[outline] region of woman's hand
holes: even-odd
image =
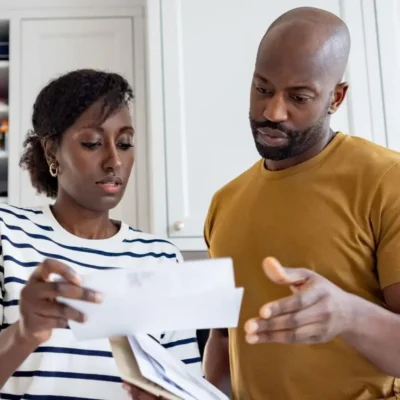
[[[98,293],[80,286],[81,280],[74,270],[65,264],[53,259],[47,259],[38,266],[31,276],[26,285],[21,292],[19,305],[20,309],[20,313],[19,328],[22,338],[39,346],[41,344],[50,339],[53,328],[65,328],[69,319],[78,322],[85,322],[85,315],[75,309],[56,301],[56,297],[62,297],[87,301],[97,303],[102,302],[102,296]],[[51,273],[58,275],[63,279],[55,282],[50,280]]]
[[[124,382],[123,384],[123,388],[128,392],[133,400],[161,400],[164,398],[162,397],[153,395],[129,383]]]

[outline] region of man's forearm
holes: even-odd
[[[385,373],[391,376],[400,377],[400,315],[396,314],[363,299],[355,296],[354,301],[356,313],[354,323],[349,331],[342,335],[343,339],[373,363],[377,367]]]
[[[0,389],[4,386],[7,381],[29,355],[35,350],[37,346],[24,340],[23,339],[20,334],[19,327],[19,323],[17,322],[1,332],[0,335]]]
[[[230,377],[229,354],[228,343],[229,339],[226,332],[222,330],[212,330],[205,348],[204,361],[204,371],[206,379],[220,390],[230,397],[231,395],[231,381]]]

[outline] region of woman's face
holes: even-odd
[[[58,197],[66,196],[85,209],[96,212],[106,212],[118,205],[125,191],[134,162],[134,150],[133,145],[134,131],[128,107],[124,105],[102,123],[97,122],[102,103],[100,102],[94,104],[79,117],[76,121],[64,134],[60,144],[55,153],[56,160],[59,168],[58,179]]]

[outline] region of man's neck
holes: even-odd
[[[324,140],[322,140],[312,147],[305,152],[296,156],[282,160],[277,161],[265,159],[264,162],[265,168],[271,171],[277,171],[287,169],[294,166],[302,163],[318,155],[330,142],[337,133],[331,130],[330,129],[330,134],[326,136]]]

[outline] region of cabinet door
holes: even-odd
[[[21,66],[20,121],[21,130],[20,143],[22,143],[24,136],[31,126],[32,107],[36,97],[42,87],[51,79],[63,73],[80,68],[95,68],[120,73],[133,85],[134,53],[134,42],[132,21],[130,17],[113,18],[79,18],[23,20],[21,24]],[[134,205],[135,190],[132,177],[124,198],[120,205],[112,211],[112,218],[122,219],[135,226],[136,220]],[[22,172],[19,184],[19,202],[21,206],[33,206],[48,203],[50,199],[36,195],[32,187],[27,172]],[[139,62],[144,62],[143,56]]]
[[[247,2],[240,0],[163,0],[160,5],[163,58],[165,128],[166,194],[167,198],[166,231],[183,249],[196,250],[205,247],[201,240],[205,216],[213,193],[222,186],[248,168],[258,159],[248,122],[249,92],[258,44],[270,23],[283,12],[305,4],[303,0],[284,0],[278,1],[254,0]],[[370,89],[367,61],[375,47],[371,46],[367,55],[361,2],[345,2],[338,0],[310,0],[307,5],[325,9],[345,18],[350,28],[353,40],[351,57],[346,77],[353,84],[349,96],[332,121],[333,128],[380,142],[384,141],[384,132],[375,133],[367,116],[372,117],[372,108],[369,101]],[[183,239],[191,240],[192,245]]]
[[[400,89],[400,5],[398,0],[389,0],[384,3],[376,1],[377,24],[380,52],[380,62],[382,70],[382,79],[384,99],[385,117],[387,133],[388,147],[400,152],[399,118],[400,102]]]

